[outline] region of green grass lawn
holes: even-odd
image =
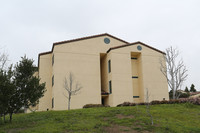
[[[83,132],[87,133],[90,132],[94,133],[109,132],[116,132],[114,133],[122,132],[126,133],[135,132],[133,133],[142,132],[156,132],[160,133],[164,132],[168,133],[170,132],[185,133],[200,133],[200,106],[196,105],[186,104],[175,104],[167,105],[152,105],[150,110],[153,116],[154,121],[154,125],[151,127],[151,122],[149,117],[147,116],[146,109],[144,105],[139,106],[127,107],[98,108],[81,109],[66,111],[57,111],[39,112],[27,114],[18,114],[14,115],[12,123],[8,122],[4,124],[0,123],[0,133],[16,133],[20,132],[27,133],[33,132],[38,133],[49,133],[56,132],[54,133]]]

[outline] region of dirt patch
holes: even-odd
[[[105,127],[104,130],[106,133],[139,133],[136,131],[130,131],[132,130],[128,127],[116,125],[113,125],[109,127]]]
[[[14,133],[22,131],[26,129],[27,128],[15,128],[13,129],[9,129],[7,133]]]
[[[121,114],[117,114],[116,117],[120,119],[129,118],[136,118],[132,115],[126,116]]]
[[[103,120],[106,121],[109,119],[106,117],[104,117]]]
[[[148,131],[138,131],[133,129],[133,128],[122,126],[117,125],[113,125],[109,127],[105,127],[104,130],[106,133],[152,133]],[[137,127],[136,125],[136,128],[140,128],[140,126]]]

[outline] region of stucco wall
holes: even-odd
[[[40,111],[44,111],[48,109],[50,110],[51,109],[51,105],[52,91],[51,79],[52,77],[52,63],[51,58],[52,60],[52,54],[48,54],[40,56],[39,69],[39,78],[41,79],[40,82],[43,83],[45,82],[46,84],[46,92],[45,92],[43,97],[39,100],[39,109]]]
[[[141,98],[143,94],[141,92],[142,88],[141,90],[141,81],[139,81],[143,79],[142,78],[141,71],[138,71],[141,69],[138,69],[142,66],[140,66],[141,58],[140,59],[141,55],[142,54],[136,53],[131,52],[131,63],[132,69],[131,67],[132,73],[132,77],[133,75],[132,80],[133,96],[133,102],[137,103],[142,102]]]
[[[132,96],[133,92],[132,87],[132,79],[131,64],[130,53],[119,53],[111,51],[111,62],[112,84],[112,88],[113,94],[112,92],[113,98],[113,104],[110,106],[116,106],[116,105],[121,103],[125,101],[131,101],[132,103]]]
[[[145,100],[146,88],[148,88],[150,95],[150,100],[162,100],[163,98],[168,99],[168,92],[167,83],[166,79],[160,71],[159,67],[159,63],[160,59],[163,55],[157,51],[154,50],[140,44],[133,45],[116,49],[114,49],[107,53],[108,49],[112,47],[119,46],[124,44],[124,42],[115,39],[108,36],[100,36],[100,37],[60,44],[61,45],[55,45],[53,53],[40,56],[39,75],[41,82],[46,82],[46,86],[47,90],[44,97],[40,99],[39,108],[40,111],[48,109],[51,109],[52,103],[52,98],[54,98],[54,106],[53,110],[66,110],[68,105],[67,93],[64,87],[64,78],[68,76],[71,71],[74,74],[75,78],[81,85],[83,87],[77,95],[72,96],[71,103],[71,109],[82,108],[86,104],[92,103],[95,104],[101,104],[101,91],[102,87],[106,92],[109,92],[109,81],[112,81],[112,93],[108,96],[107,103],[111,106],[115,106],[126,101],[133,102],[144,102]],[[138,75],[137,85],[135,90],[134,90],[132,77],[134,73]],[[131,56],[137,56],[138,60],[134,64],[131,60]],[[104,38],[107,37],[110,39],[110,44],[104,44]],[[108,73],[108,61],[111,60],[111,73]],[[140,96],[140,99],[134,101],[133,96],[136,94]],[[140,51],[136,49],[138,45],[142,45],[142,50]],[[136,65],[137,71],[133,71],[133,65]],[[54,84],[52,88],[52,76],[54,76]],[[54,63],[52,66],[52,57],[54,54]]]
[[[101,104],[101,84],[100,53],[105,53],[111,47],[112,47],[124,44],[124,42],[119,41],[108,36],[107,36],[72,42],[55,46],[52,55],[54,55],[54,62],[53,67],[52,64],[52,56],[47,59],[49,61],[44,61],[45,55],[40,56],[40,67],[44,68],[46,65],[47,69],[45,70],[40,70],[45,72],[40,73],[40,75],[43,79],[43,81],[51,82],[52,76],[54,76],[54,84],[52,88],[52,96],[47,92],[44,98],[40,100],[41,109],[45,109],[50,106],[51,108],[51,99],[54,98],[54,106],[53,110],[66,110],[68,105],[67,93],[63,86],[64,82],[64,78],[68,76],[71,71],[74,74],[75,78],[83,87],[80,92],[76,96],[72,96],[71,103],[71,109],[82,108],[86,104],[92,103],[95,104]],[[110,43],[105,45],[104,41],[105,37],[110,38]],[[50,70],[47,67],[52,66],[52,69],[49,75],[44,73]],[[44,107],[43,102],[48,99],[48,107],[46,104]],[[47,85],[47,89],[51,88],[51,85]],[[107,71],[106,67],[104,71]],[[48,94],[49,98],[46,98]],[[112,101],[109,101],[109,105],[110,103]]]
[[[140,44],[135,44],[137,45],[133,45],[125,47],[124,47],[110,51],[111,52],[116,55],[117,54],[122,56],[120,58],[118,57],[119,59],[123,57],[124,57],[123,62],[122,64],[121,61],[123,60],[118,60],[120,62],[116,63],[118,70],[125,70],[125,66],[126,64],[126,69],[127,71],[125,73],[129,71],[131,64],[130,65],[131,60],[127,60],[131,58],[126,55],[130,54],[132,52],[137,52],[141,53],[139,65],[139,70],[140,72],[139,77],[141,80],[139,85],[141,90],[140,93],[144,93],[142,94],[141,95],[141,102],[144,102],[146,97],[146,88],[148,88],[149,92],[149,99],[150,101],[155,100],[163,100],[164,97],[167,101],[169,99],[167,81],[163,74],[161,73],[160,68],[160,58],[164,57],[163,56],[163,54]],[[142,50],[141,51],[137,50],[137,46],[140,45],[142,46]],[[117,84],[119,85],[115,85],[116,87],[123,86],[118,83]],[[124,77],[119,77],[122,79],[118,79],[122,81],[124,80]],[[127,82],[128,80],[128,73],[127,75]],[[123,99],[122,96],[121,99]]]
[[[56,110],[63,110],[67,109],[68,102],[67,104],[68,99],[66,98],[67,92],[64,88],[64,78],[69,76],[69,73],[72,72],[75,78],[75,82],[73,83],[79,82],[83,88],[80,91],[77,95],[73,96],[72,95],[71,104],[71,108],[75,109],[76,108],[82,108],[82,106],[88,103],[94,103],[99,104],[101,103],[100,74],[100,56],[98,55],[77,54],[67,53],[54,53],[55,63],[53,67],[54,67],[54,74],[53,72],[54,78],[54,84],[53,88],[54,100],[55,105],[54,108]]]

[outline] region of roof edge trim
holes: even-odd
[[[143,45],[149,48],[161,53],[166,55],[166,53],[162,51],[148,45],[142,42],[138,41],[137,42],[129,43],[122,45],[110,48],[107,52],[108,53],[112,50],[125,47],[134,45],[139,44]]]
[[[126,41],[111,35],[107,33],[102,33],[104,34],[101,34],[89,36],[78,38],[69,40],[58,42],[52,43],[55,45],[66,43],[77,41],[83,40],[87,39],[94,38],[107,35],[108,36],[112,37],[112,38],[116,39],[125,43],[129,43]]]
[[[53,52],[55,45],[60,45],[60,44],[73,42],[83,40],[94,38],[102,36],[106,36],[106,35],[111,37],[115,39],[125,43],[125,44],[130,43],[126,41],[111,35],[107,33],[102,33],[104,34],[101,34],[89,36],[78,38],[69,40],[58,42],[53,43],[52,50],[47,52],[40,53],[39,56],[42,55],[49,54]]]
[[[46,51],[48,52],[39,53],[39,56],[47,54],[51,54],[53,52],[51,51]]]

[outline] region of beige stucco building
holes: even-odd
[[[68,100],[65,95],[68,94],[64,88],[64,78],[68,76],[71,71],[74,74],[75,78],[83,87],[77,95],[71,97],[71,109],[81,108],[86,104],[103,104],[113,106],[115,106],[126,101],[131,102],[145,102],[146,92],[146,88],[148,88],[150,101],[153,100],[158,100],[169,99],[168,92],[168,87],[166,79],[160,70],[160,60],[163,56],[163,52],[140,42],[129,43],[106,33],[88,37],[54,43],[51,51],[39,54],[38,60],[39,76],[41,78],[41,82],[46,82],[46,91],[43,97],[39,101],[37,108],[39,111],[52,110],[66,110],[68,105]]]

